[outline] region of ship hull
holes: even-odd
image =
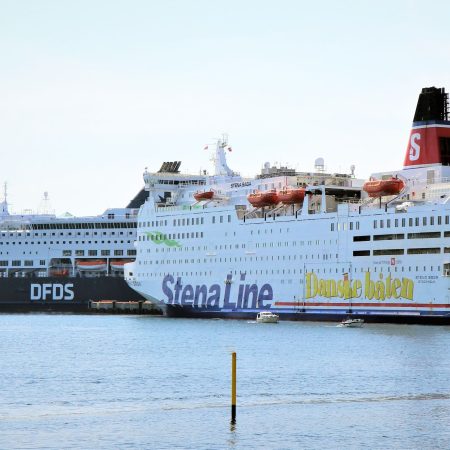
[[[280,320],[303,321],[339,322],[350,316],[356,319],[362,319],[367,323],[386,323],[409,324],[450,325],[450,314],[446,312],[425,312],[417,314],[406,314],[402,312],[381,313],[376,311],[366,311],[362,312],[346,310],[329,312],[316,310],[303,311],[300,309],[296,311],[285,311],[275,310],[276,314],[280,316]],[[169,317],[183,318],[214,319],[235,319],[256,320],[257,313],[263,309],[245,310],[231,310],[208,308],[201,308],[182,305],[165,305],[164,310],[164,314]]]
[[[101,300],[134,301],[144,301],[143,297],[131,289],[121,277],[112,277],[101,276],[97,277],[50,277],[28,278],[0,278],[0,312],[64,312],[83,313],[89,311],[89,302]]]

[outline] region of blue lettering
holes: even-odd
[[[166,275],[163,280],[162,287],[163,292],[167,297],[167,303],[169,303],[170,304],[173,300],[173,294],[172,290],[168,287],[168,283],[174,284],[174,279],[172,275]]]
[[[175,293],[174,304],[179,304],[179,295],[182,288],[181,279],[179,276],[175,285]]]
[[[201,286],[196,286],[194,300],[194,306],[206,306],[207,302],[207,286],[205,285],[199,285]],[[200,293],[202,296],[201,304],[199,301]]]
[[[210,288],[209,290],[210,296],[207,301],[207,306],[212,307],[219,307],[220,297],[220,286],[217,284],[213,284]]]
[[[227,276],[225,289],[224,300],[224,308],[231,309],[236,308],[236,304],[232,302],[230,302],[230,296],[231,286],[232,276],[233,275],[229,274]]]
[[[261,289],[258,296],[258,308],[263,308],[268,309],[272,306],[270,304],[264,305],[264,301],[272,302],[273,298],[273,290],[270,284],[264,284],[261,288]]]
[[[183,305],[192,305],[192,302],[194,298],[194,290],[192,286],[190,285],[186,285],[183,290],[182,292],[181,303]]]
[[[242,308],[247,308],[249,307],[248,303],[250,294],[252,294],[252,301],[250,307],[251,308],[256,308],[256,304],[258,296],[258,288],[256,284],[252,284],[252,285],[247,284],[245,287],[244,294],[244,298],[242,304]]]

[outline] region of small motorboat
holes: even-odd
[[[275,205],[279,203],[279,199],[276,190],[271,190],[267,191],[258,191],[250,194],[246,197],[251,205],[258,208],[261,207],[271,206]]]
[[[338,326],[342,327],[355,328],[359,328],[363,326],[364,322],[364,320],[363,319],[351,318],[346,318],[348,319],[344,319]]]
[[[214,195],[214,191],[210,190],[208,191],[199,191],[194,194],[194,197],[196,201],[205,201],[213,199]]]
[[[303,202],[305,195],[305,188],[298,188],[286,187],[279,191],[278,194],[279,201],[285,205],[299,204]]]
[[[390,179],[384,180],[376,180],[372,179],[363,184],[363,190],[368,193],[369,197],[376,198],[384,196],[396,195],[400,193],[404,188],[405,184],[403,180],[395,177],[391,177]]]
[[[262,311],[257,314],[256,322],[259,323],[278,323],[279,321],[279,316],[269,311]]]

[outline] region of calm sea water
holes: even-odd
[[[134,316],[32,315],[0,315],[0,448],[5,449],[139,449],[143,448],[170,449],[274,448],[337,449],[343,448],[368,449],[421,449],[450,448],[450,327],[367,325],[361,329],[337,328],[331,324],[283,322],[277,325],[218,320],[189,320]],[[230,427],[230,381],[231,351],[236,351],[238,360],[238,402],[237,425]]]

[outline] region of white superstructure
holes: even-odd
[[[145,173],[144,178],[149,197],[139,210],[135,262],[125,266],[125,278],[131,287],[148,299],[163,306],[168,314],[186,316],[254,317],[258,311],[269,309],[282,317],[305,319],[331,319],[351,314],[364,316],[365,320],[447,321],[450,308],[450,124],[447,120],[447,96],[443,90],[428,88],[422,92],[416,112],[403,170],[372,175],[378,180],[402,180],[402,190],[394,195],[368,197],[362,182],[350,174],[324,173],[323,163],[312,172],[296,173],[286,168],[271,170],[267,164],[261,175],[252,179],[243,178],[228,168],[226,161],[227,141],[219,140],[215,149],[215,175],[188,176],[177,173]],[[285,187],[302,188],[306,194],[302,203],[286,205],[278,202],[258,208],[249,203],[248,196],[254,192],[282,191]],[[437,106],[427,107],[430,96],[442,102]]]

